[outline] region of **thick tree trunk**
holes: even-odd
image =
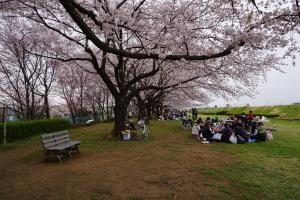
[[[152,119],[152,117],[151,106],[148,105],[146,109],[146,114],[148,118],[148,119]]]
[[[80,92],[80,123],[83,123],[83,89],[81,89]]]
[[[93,105],[92,111],[94,120],[97,121],[98,121],[98,114],[94,106]]]
[[[101,112],[101,121],[104,121],[105,120],[105,116],[104,109],[102,109]]]
[[[110,114],[111,118],[115,117],[113,115],[114,110],[114,107],[113,104],[110,108]]]
[[[111,119],[109,108],[109,96],[108,98],[109,95],[107,91],[106,96],[106,100],[105,101],[106,105],[105,103],[107,118],[110,119]]]
[[[144,117],[146,112],[145,111],[145,107],[142,105],[138,105],[138,118],[139,120],[143,118]]]
[[[114,117],[115,115],[114,122],[114,128],[112,133],[112,137],[116,139],[119,138],[121,138],[121,131],[125,130],[126,128],[126,120],[128,104],[126,101],[126,100],[119,98],[121,99],[116,99],[115,103],[114,112]]]
[[[70,112],[73,125],[74,124],[76,123],[76,117],[73,111],[70,110]]]
[[[45,115],[48,120],[50,117],[50,113],[49,102],[48,97],[46,94],[45,97],[44,101],[45,107]]]
[[[141,98],[138,97],[137,100],[138,114],[138,118],[139,120],[143,118],[144,116],[145,118],[146,111],[144,103]]]

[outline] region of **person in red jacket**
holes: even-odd
[[[250,109],[248,116],[248,120],[250,121],[254,120],[254,116],[252,111]]]

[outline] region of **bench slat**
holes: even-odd
[[[62,131],[61,131],[48,134],[43,134],[42,133],[41,138],[45,138],[57,136],[65,134],[68,134],[68,131],[66,130]]]
[[[48,148],[46,149],[49,150],[62,150],[72,147],[76,145],[78,145],[82,142],[78,141],[72,141],[58,145]]]
[[[65,134],[60,136],[54,137],[52,137],[45,139],[42,138],[41,140],[43,144],[54,142],[60,140],[67,139],[68,138],[69,140],[69,134]]]
[[[53,143],[42,144],[45,149],[46,147],[46,149],[50,147],[58,145],[55,143],[57,142],[51,142]]]
[[[69,138],[67,139],[61,140],[48,143],[43,144],[44,147],[49,148],[50,147],[59,145],[64,143],[68,143],[70,141]]]
[[[55,141],[57,145],[64,143],[66,143],[70,141],[70,139],[68,138],[64,139],[58,140]]]

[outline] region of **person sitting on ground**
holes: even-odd
[[[205,123],[204,129],[202,131],[202,135],[203,139],[206,138],[204,139],[210,142],[214,141],[213,140],[212,137],[213,139],[213,134],[212,130],[211,123]]]
[[[192,130],[192,134],[196,139],[200,141],[201,140],[200,133],[201,130],[200,125],[198,120],[193,126]]]
[[[159,120],[163,121],[164,119],[163,115],[159,115],[158,121]]]
[[[242,120],[243,119],[238,119],[237,122],[237,126],[239,126],[243,128],[244,128],[244,124]]]
[[[245,130],[247,134],[249,134],[250,137],[251,133],[251,126],[250,125],[246,123],[244,126],[244,130]]]
[[[266,137],[267,139],[266,135],[266,131],[265,127],[264,127],[262,122],[259,122],[258,125],[257,137],[257,141],[266,141]]]
[[[234,116],[232,115],[231,114],[228,118],[228,120],[233,120]]]
[[[204,126],[204,123],[201,117],[199,117],[197,121],[199,122],[199,125],[203,124]]]
[[[126,123],[126,127],[130,130],[134,130],[135,128],[135,127],[132,117],[129,115],[127,115]]]
[[[248,119],[247,121],[247,117],[245,113],[243,112],[240,116],[240,118],[244,124],[247,123]]]
[[[247,134],[247,132],[245,130],[243,125],[241,124],[243,123],[239,124],[238,124],[235,129],[235,134],[237,137],[237,141],[240,145],[241,144],[245,143],[249,141],[249,136],[251,135]]]
[[[213,123],[213,135],[214,133],[213,138],[213,140],[216,142],[220,142],[222,137],[222,131],[224,128],[224,123],[223,121],[219,121],[221,122]]]
[[[193,124],[191,119],[187,116],[185,115],[182,120],[182,125],[185,127],[192,127],[192,123]]]
[[[222,119],[219,123],[218,128],[217,126],[216,132],[217,132],[221,133],[225,127],[224,125],[224,121]]]
[[[205,123],[207,123],[211,124],[212,122],[211,118],[209,117],[207,117]]]
[[[237,118],[232,124],[232,128],[234,131],[237,127],[241,127],[244,128],[244,123],[243,125],[242,120]]]
[[[255,140],[257,139],[258,127],[258,123],[254,121],[253,120],[250,124],[250,139]]]
[[[213,123],[212,126],[212,130],[213,134],[220,132],[219,131],[219,123]]]
[[[199,118],[197,119],[199,120],[197,120],[199,124],[201,129],[203,129],[205,125],[205,124],[202,119],[201,117]]]
[[[232,114],[231,117],[233,121],[237,121],[237,115],[236,114]]]
[[[226,124],[225,122],[224,126],[224,130],[223,128],[222,133],[221,142],[224,142],[229,143],[229,138],[230,138],[232,134],[232,130],[227,122]]]
[[[215,117],[211,119],[212,123],[218,123],[219,121],[218,117]]]

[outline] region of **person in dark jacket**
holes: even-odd
[[[245,131],[244,126],[238,125],[237,125],[235,129],[235,134],[237,137],[237,142],[241,144],[244,143],[248,142],[249,141],[249,137],[250,135]]]
[[[225,123],[224,127],[225,127],[222,131],[222,133],[221,142],[225,142],[228,143],[229,141],[229,139],[232,134],[232,129],[230,128],[228,123]]]
[[[212,137],[213,139],[213,134],[211,124],[209,123],[205,123],[204,129],[202,131],[202,136],[204,139],[205,137],[207,141],[211,142],[213,141]]]

